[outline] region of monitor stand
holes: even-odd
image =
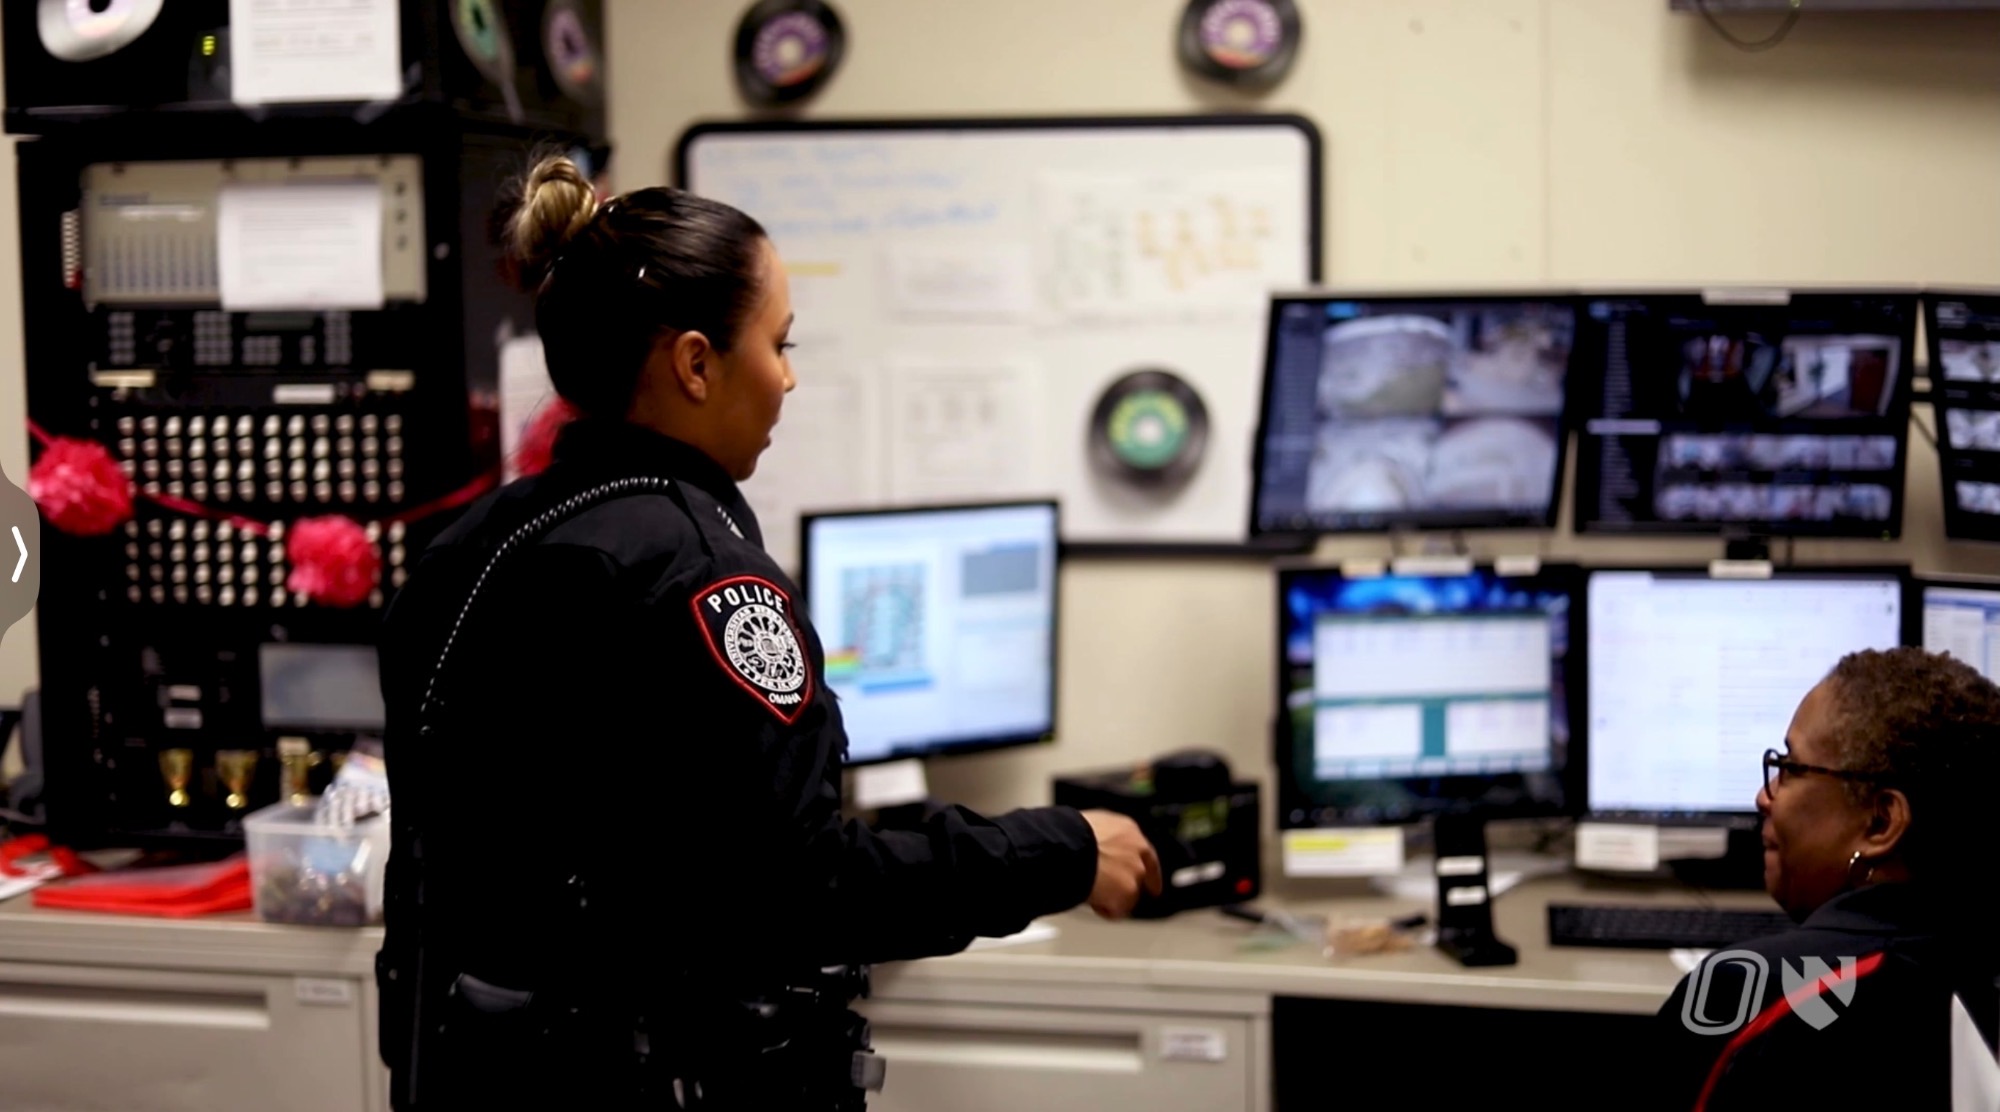
[[[1499,939],[1494,933],[1484,818],[1468,815],[1441,815],[1434,821],[1435,869],[1438,888],[1438,917],[1437,948],[1468,968],[1515,965],[1519,957],[1515,947]]]
[[[1763,869],[1763,848],[1760,825],[1747,828],[1731,827],[1726,831],[1727,843],[1724,854],[1720,858],[1697,859],[1675,859],[1667,862],[1668,867],[1678,881],[1696,888],[1761,890],[1765,887]]]

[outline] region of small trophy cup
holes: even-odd
[[[226,806],[232,810],[240,811],[246,809],[249,803],[247,792],[253,779],[257,760],[257,753],[253,750],[222,750],[217,752],[216,763],[217,775],[228,793],[225,799]]]
[[[168,801],[173,808],[186,808],[191,804],[191,798],[187,790],[192,777],[194,757],[193,750],[186,748],[174,748],[160,751],[159,762],[162,776],[169,790]]]
[[[311,771],[323,762],[323,755],[310,747],[310,743],[305,738],[287,737],[279,739],[277,748],[283,771],[284,791],[289,802],[295,805],[303,805],[311,799],[310,784]]]

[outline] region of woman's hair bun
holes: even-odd
[[[523,288],[530,292],[538,289],[568,242],[588,225],[598,208],[594,187],[574,161],[560,154],[539,159],[522,184],[520,201],[509,226],[509,250]]]

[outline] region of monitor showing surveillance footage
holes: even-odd
[[[1586,301],[1578,367],[1580,424],[1575,516],[1577,530],[1586,533],[1895,537],[1900,531],[1916,309],[1914,294],[1814,293],[1741,300],[1692,294],[1593,297]]]
[[[1279,297],[1272,304],[1256,465],[1252,533],[1259,535],[1495,527],[1546,527],[1553,524],[1565,445],[1564,408],[1578,318],[1572,300],[1552,295],[1508,298]]]

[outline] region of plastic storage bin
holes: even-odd
[[[385,866],[391,846],[387,816],[378,816],[345,828],[317,823],[314,805],[279,803],[244,818],[254,907],[260,918],[270,922],[330,926],[356,927],[381,923]]]

